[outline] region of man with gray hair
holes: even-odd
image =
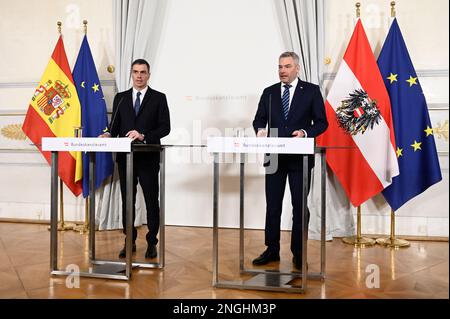
[[[281,81],[267,88],[263,91],[253,123],[253,126],[258,137],[270,136],[275,137],[286,137],[299,138],[310,137],[314,138],[324,132],[328,126],[323,99],[319,86],[299,80],[298,75],[300,69],[299,62],[299,56],[294,52],[284,52],[279,56],[278,73]],[[266,168],[265,183],[266,206],[265,241],[267,248],[260,256],[253,260],[253,265],[264,265],[270,262],[280,260],[280,228],[283,198],[287,179],[289,180],[293,210],[293,220],[291,238],[291,251],[293,255],[294,268],[301,269],[302,265],[302,199],[303,177],[302,155],[286,154],[279,154],[278,159],[278,168],[273,172],[273,167],[269,170],[269,163],[265,163]],[[311,175],[311,169],[314,164],[314,157],[309,155],[308,192]],[[309,210],[308,214],[307,222],[309,222]]]

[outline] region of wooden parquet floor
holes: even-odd
[[[212,228],[166,226],[166,265],[163,270],[147,269],[134,269],[131,282],[89,278],[81,278],[79,288],[67,288],[65,277],[49,276],[49,232],[46,225],[5,223],[0,223],[0,298],[191,298],[195,299],[226,298],[272,299],[283,298],[338,298],[375,299],[408,298],[449,298],[449,242],[412,242],[410,248],[397,250],[388,249],[377,246],[371,248],[357,249],[343,243],[339,238],[327,243],[327,278],[323,281],[309,280],[306,294],[212,288]],[[70,264],[77,264],[81,269],[88,268],[88,237],[71,231],[59,233],[60,245],[58,266],[62,268]],[[224,229],[220,231],[220,277],[227,280],[239,280],[238,251],[238,230]],[[97,233],[97,258],[116,259],[125,239],[120,231],[103,231]],[[264,250],[263,230],[247,230],[245,237],[245,266],[251,268],[251,260]],[[281,261],[261,268],[292,270],[291,256],[289,248],[290,232],[282,232]],[[309,271],[319,272],[320,242],[311,240],[308,245]],[[380,272],[380,288],[368,288],[365,283],[370,273],[366,271],[368,265],[378,265]],[[145,237],[146,227],[140,227],[135,258],[143,261],[146,246]]]

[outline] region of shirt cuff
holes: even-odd
[[[304,134],[304,138],[307,138],[307,132],[305,130],[301,129],[301,130]]]

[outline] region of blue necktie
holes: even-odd
[[[291,86],[290,84],[286,84],[282,86],[285,88],[282,97],[282,107],[284,116],[287,121],[289,111],[289,107],[290,93],[289,89]]]
[[[137,92],[137,96],[134,107],[135,108],[135,112],[136,116],[138,115],[141,104],[140,101],[141,92]]]

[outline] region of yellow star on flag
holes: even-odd
[[[420,147],[422,143],[421,142],[417,142],[415,139],[414,144],[412,144],[410,145],[414,148],[414,152],[418,150],[421,150],[421,147]]]
[[[397,154],[398,159],[400,157],[404,155],[402,153],[403,151],[404,150],[398,147],[397,148],[396,152]]]
[[[418,83],[416,82],[418,78],[416,77],[409,76],[411,77],[407,80],[405,81],[408,82],[410,85],[411,88],[413,85],[418,85]]]
[[[433,129],[428,126],[426,127],[428,128],[423,131],[425,132],[427,137],[428,137],[428,136],[433,134]]]
[[[395,81],[397,81],[397,78],[398,74],[396,74],[390,73],[390,76],[386,78],[390,80],[390,84],[391,84]]]
[[[99,91],[99,85],[95,83],[94,84],[92,87],[92,88],[94,91],[95,92]]]

